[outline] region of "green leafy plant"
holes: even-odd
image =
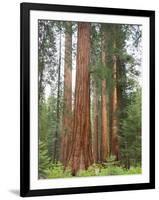
[[[63,165],[59,162],[56,164],[51,164],[51,166],[46,170],[47,176],[47,178],[59,178],[70,177],[72,176],[71,173],[70,169],[67,168],[65,171]]]
[[[46,178],[47,176],[47,170],[50,164],[50,159],[48,155],[48,151],[46,147],[46,144],[44,142],[40,141],[39,142],[39,178]]]

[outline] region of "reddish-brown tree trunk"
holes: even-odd
[[[86,169],[93,163],[91,143],[91,139],[90,114],[90,76],[89,72],[90,52],[90,23],[85,23],[79,22],[78,25],[78,30],[77,53],[77,57],[76,78],[75,99],[74,106],[73,129],[72,140],[72,144],[70,156],[69,160],[70,160],[71,167],[72,171],[72,175],[76,175],[77,171],[81,169]]]
[[[107,92],[106,83],[106,79],[103,79],[102,82],[102,86],[101,103],[101,107],[102,107],[101,111],[102,117],[101,124],[102,128],[101,139],[101,161],[106,161],[109,155],[109,145],[108,130],[108,126],[107,103]],[[106,34],[103,30],[102,37],[102,65],[105,66],[106,66],[107,62],[106,57]]]
[[[118,132],[118,125],[117,108],[118,103],[117,98],[117,59],[116,55],[113,55],[113,79],[114,83],[111,102],[112,103],[111,110],[112,114],[111,125],[111,154],[114,155],[116,160],[119,160],[119,149]],[[114,40],[114,42],[113,47],[116,48],[116,44]]]
[[[93,149],[94,161],[97,162],[98,162],[99,158],[98,151],[99,146],[98,145],[98,139],[99,141],[98,136],[98,97],[96,85],[94,87],[94,98],[93,96],[94,102],[93,101],[94,111],[94,117],[93,122],[94,120],[93,126],[93,130],[94,128],[93,133],[94,133],[93,136]]]
[[[66,22],[65,37],[65,53],[64,72],[64,100],[63,120],[63,128],[61,142],[61,160],[65,167],[66,163],[66,160],[69,153],[70,141],[71,134],[72,128],[72,26],[71,22]]]
[[[107,111],[106,93],[106,80],[102,80],[102,95],[101,99],[102,113],[102,128],[101,143],[101,161],[106,161],[109,155],[109,151],[108,138],[108,126]]]

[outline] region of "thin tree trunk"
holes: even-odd
[[[60,84],[61,74],[61,28],[60,26],[60,30],[59,45],[59,57],[58,72],[58,79],[57,94],[57,100],[56,115],[56,125],[55,136],[53,136],[53,141],[54,139],[53,146],[53,161],[56,162],[57,162],[58,158],[59,157],[57,148],[58,144],[58,134],[59,130],[60,116],[60,88],[61,82]]]
[[[40,71],[39,74],[39,83],[38,96],[38,102],[40,102],[43,94],[42,82],[43,80],[43,71]]]
[[[97,162],[98,162],[99,158],[98,151],[99,146],[98,148],[98,139],[99,141],[98,134],[98,97],[96,85],[94,87],[94,121],[93,119],[94,123],[94,128],[93,133],[94,131],[93,140],[93,149],[94,161]]]
[[[90,52],[90,23],[85,23],[79,22],[78,25],[78,31],[77,54],[77,60],[76,77],[75,100],[74,107],[73,130],[72,138],[73,138],[72,142],[71,153],[69,158],[71,166],[72,174],[72,175],[76,175],[77,171],[81,169],[87,169],[93,162],[91,143],[91,139],[90,112],[90,76],[89,72]]]
[[[70,141],[71,134],[72,128],[72,26],[71,22],[66,22],[65,41],[65,54],[64,73],[64,101],[63,120],[63,127],[61,145],[61,160],[65,167],[66,163],[66,160],[69,153]]]
[[[108,127],[108,120],[107,111],[107,92],[106,83],[106,79],[103,79],[102,82],[102,92],[101,99],[102,115],[102,122],[101,127],[102,125],[101,143],[101,161],[106,161],[109,155],[109,148]],[[104,67],[107,64],[106,55],[106,37],[105,33],[103,30],[102,37],[102,63]]]
[[[117,108],[118,103],[117,98],[117,59],[116,55],[113,55],[113,75],[114,85],[112,94],[112,98],[111,103],[112,101],[112,110],[111,108],[112,115],[111,126],[112,124],[111,130],[112,128],[111,133],[111,154],[115,156],[117,161],[118,159],[119,161],[119,149],[118,132],[118,125]],[[114,40],[114,42],[113,47],[116,48],[116,44]]]

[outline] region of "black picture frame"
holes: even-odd
[[[63,5],[59,5],[27,3],[21,3],[20,8],[20,12],[21,14],[20,19],[21,31],[20,29],[21,39],[21,62],[20,60],[21,74],[20,90],[21,96],[21,104],[20,111],[21,109],[20,118],[21,118],[20,125],[21,138],[20,141],[20,194],[23,197],[45,195],[74,194],[79,193],[93,193],[98,192],[119,191],[128,190],[151,189],[155,189],[155,11],[143,10],[120,9],[114,8],[90,7],[77,6]],[[149,133],[150,141],[149,140],[150,147],[150,164],[149,162],[150,170],[150,178],[149,183],[124,184],[118,185],[105,185],[99,186],[79,187],[51,189],[43,189],[31,190],[30,187],[30,10],[50,11],[71,12],[82,13],[86,13],[114,15],[133,16],[144,17],[148,17],[150,21],[150,64],[150,72],[149,76],[150,80],[150,117],[149,115],[150,127]]]

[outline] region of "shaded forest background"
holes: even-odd
[[[141,173],[141,86],[142,28],[140,25],[111,24],[80,22],[64,22],[60,21],[38,20],[38,27],[38,103],[39,117],[38,121],[39,141],[39,163],[38,168],[39,174],[39,178],[54,178],[78,176],[97,176],[134,174]]]

